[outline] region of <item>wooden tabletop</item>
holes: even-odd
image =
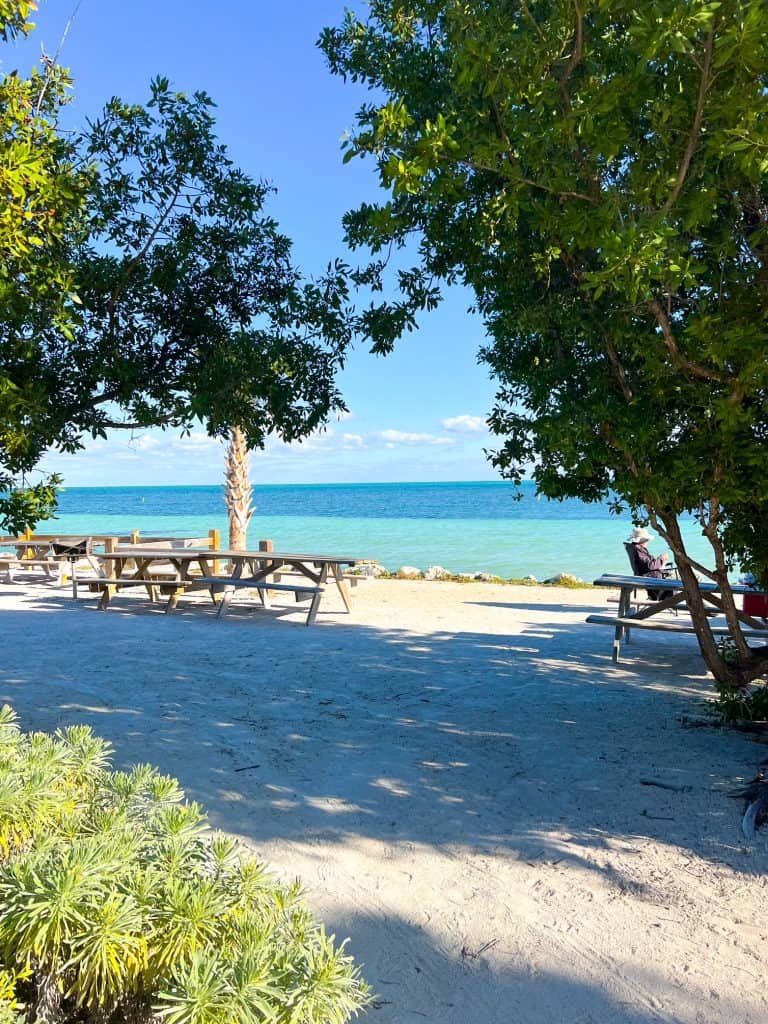
[[[683,581],[676,578],[660,578],[649,576],[637,576],[606,573],[593,581],[593,586],[620,588],[649,587],[655,590],[667,590],[672,592],[684,589]],[[731,584],[731,592],[738,594],[752,594],[765,595],[766,591],[742,584]],[[699,590],[705,592],[720,591],[720,584],[711,580],[703,580],[698,583]]]
[[[111,559],[144,558],[195,560],[202,557],[224,560],[243,559],[269,561],[287,561],[321,563],[356,564],[357,558],[333,555],[290,553],[256,550],[236,550],[222,549],[218,550],[195,548],[161,548],[136,546],[128,548],[119,548],[114,551],[100,555],[99,557]]]

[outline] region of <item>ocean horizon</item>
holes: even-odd
[[[628,515],[614,516],[606,504],[588,504],[572,499],[559,502],[536,497],[534,483],[525,481],[518,501],[512,484],[503,481],[456,482],[254,485],[255,512],[248,533],[248,547],[256,547],[263,538],[273,540],[276,549],[340,555],[378,561],[391,572],[406,564],[423,569],[437,564],[452,572],[489,572],[507,579],[531,575],[543,580],[563,571],[590,581],[602,572],[627,572],[628,566],[623,544],[633,525]],[[137,529],[142,535],[203,536],[218,528],[225,546],[228,526],[222,485],[171,486],[67,487],[61,492],[57,519],[40,523],[37,532],[125,534]],[[692,554],[708,563],[708,546],[695,522],[689,520],[682,528]],[[658,553],[665,548],[660,538],[651,547]]]

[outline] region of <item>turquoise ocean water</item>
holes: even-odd
[[[276,550],[335,554],[376,560],[392,571],[405,564],[422,568],[438,564],[453,572],[485,571],[509,578],[532,574],[542,580],[559,572],[569,572],[588,580],[605,571],[626,572],[628,568],[622,543],[632,528],[628,516],[613,517],[606,506],[536,499],[532,483],[523,485],[523,500],[515,501],[510,483],[490,482],[255,486],[256,509],[249,533],[248,544],[255,547],[260,539],[273,539]],[[67,488],[61,496],[58,520],[40,524],[40,533],[125,533],[139,529],[144,535],[204,536],[212,528],[219,528],[226,544],[227,522],[221,486]],[[684,528],[692,553],[708,563],[707,545],[692,522]],[[657,539],[651,549],[660,553],[664,545]]]

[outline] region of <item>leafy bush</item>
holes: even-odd
[[[718,695],[714,703],[714,709],[721,722],[728,724],[749,725],[768,727],[768,685],[764,682],[755,682],[744,688],[731,687],[722,683],[716,683]]]
[[[369,991],[342,945],[336,947],[302,904],[299,886],[282,887],[232,838],[210,832],[199,806],[186,802],[178,783],[143,764],[128,772],[110,771],[110,746],[85,726],[73,726],[49,735],[21,733],[14,711],[5,705],[0,716],[0,1024],[22,1021],[166,1022],[170,1024],[343,1024],[368,1002]]]
[[[716,682],[718,695],[714,703],[714,710],[721,722],[728,724],[768,725],[768,687],[765,680],[755,680],[746,687],[732,687],[726,683]],[[718,650],[725,663],[739,665],[740,655],[733,639],[728,636],[717,641]]]

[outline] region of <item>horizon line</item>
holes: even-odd
[[[482,485],[494,484],[503,485],[512,485],[511,481],[502,479],[480,480],[461,479],[452,480],[398,481],[400,480],[373,481],[285,482],[279,483],[275,482],[251,481],[253,488],[272,487],[347,487],[362,486],[366,487],[379,486],[428,486],[469,484]],[[160,489],[210,487],[224,488],[224,482],[213,483],[145,484],[78,484],[62,485],[60,490],[64,492],[75,489],[114,490],[155,488]],[[530,479],[522,483],[533,483]]]

